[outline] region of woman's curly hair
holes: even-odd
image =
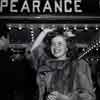
[[[68,45],[69,44],[67,38],[69,37],[66,38],[64,35],[64,29],[62,27],[58,27],[53,31],[48,33],[44,39],[44,41],[43,41],[46,46],[45,47],[45,52],[49,55],[47,56],[52,56],[53,57],[53,55],[51,53],[50,48],[52,39],[57,36],[61,36],[64,37],[67,43],[67,47]]]

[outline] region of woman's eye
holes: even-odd
[[[63,44],[59,42],[58,45],[61,46]]]
[[[40,75],[45,75],[45,72],[40,72]]]

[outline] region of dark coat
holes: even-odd
[[[83,60],[78,61],[74,62],[66,61],[58,61],[54,60],[50,61],[49,59],[49,63],[47,60],[46,65],[41,66],[38,70],[37,80],[39,85],[40,85],[40,92],[42,92],[40,96],[41,96],[40,99],[41,99],[45,92],[45,88],[47,88],[46,92],[48,92],[48,93],[53,91],[57,91],[65,95],[70,96],[71,100],[95,100],[95,96],[94,94],[92,81],[91,76],[91,72],[89,67],[87,63]],[[41,77],[40,77],[43,72],[44,72],[44,76],[43,78],[45,79],[41,79]],[[43,83],[44,80],[44,85]],[[48,69],[49,67],[49,71]],[[43,88],[44,86],[44,90]]]
[[[95,97],[93,85],[91,77],[91,71],[89,66],[88,63],[83,60],[79,60],[71,61],[70,59],[59,61],[55,59],[52,59],[47,56],[43,50],[39,49],[37,49],[37,50],[33,52],[33,66],[37,71],[37,82],[39,89],[39,100],[44,100],[44,96],[47,96],[47,94],[53,91],[57,91],[65,95],[69,96],[71,100],[95,100]]]

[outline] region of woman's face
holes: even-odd
[[[62,56],[66,56],[66,54],[67,50],[68,50],[66,41],[63,36],[59,36],[61,35],[57,36],[53,38],[52,37],[51,44],[51,53],[52,53],[54,57],[59,58],[64,57]]]

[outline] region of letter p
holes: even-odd
[[[0,12],[3,12],[3,8],[8,6],[8,0],[1,0],[0,5]]]

